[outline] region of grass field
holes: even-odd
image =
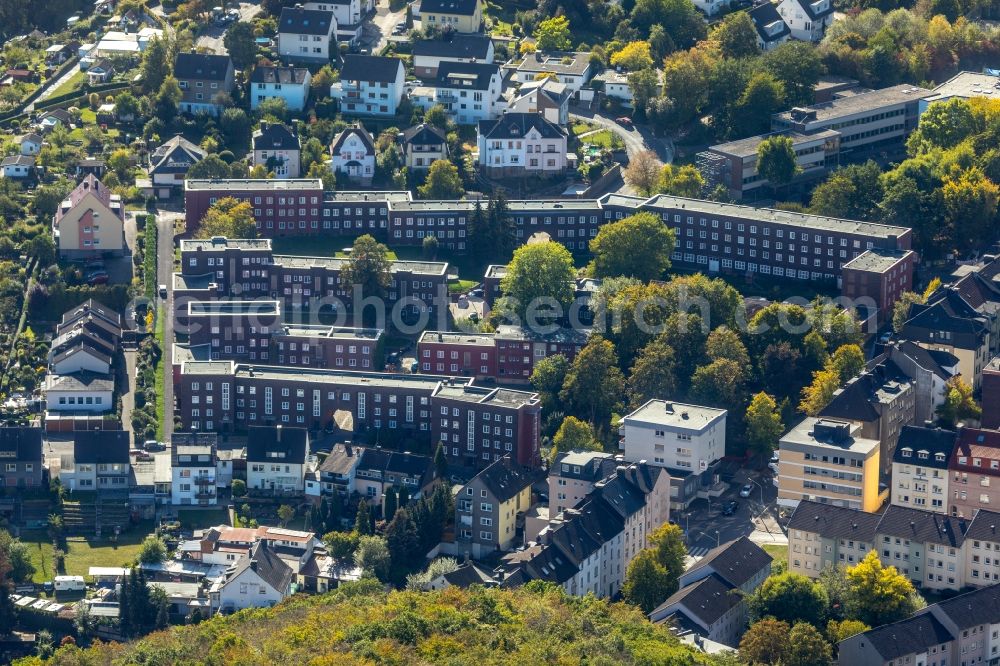
[[[229,518],[228,510],[223,507],[209,510],[178,510],[178,519],[181,524],[182,529],[198,530],[222,524],[229,524]]]
[[[272,240],[272,246],[275,254],[297,255],[302,256],[343,257],[349,256],[344,250],[352,246],[356,236],[325,236],[321,237],[277,237]],[[394,260],[398,258],[395,252],[389,250],[387,258]]]
[[[153,529],[152,523],[142,523],[119,537],[116,544],[110,538],[78,537],[68,537],[65,562],[66,575],[87,575],[91,566],[123,566],[136,560],[143,540]],[[21,541],[28,544],[32,562],[36,570],[33,579],[37,584],[52,579],[56,574],[54,568],[53,547],[46,531],[39,530],[22,532]]]
[[[156,406],[157,440],[163,440],[163,427],[165,407],[163,397],[164,393],[165,375],[165,370],[161,355],[160,360],[154,370],[154,389],[157,397]],[[165,317],[168,316],[165,308],[161,305],[157,311],[155,330],[155,335],[157,343],[162,351],[164,348],[164,337]]]
[[[763,544],[762,547],[773,559],[772,566],[776,566],[780,562],[787,567],[788,545],[768,544]]]
[[[587,143],[605,148],[613,148],[615,143],[613,133],[609,130],[603,130],[587,136],[580,139],[580,142]]]
[[[83,86],[86,81],[87,74],[82,71],[77,71],[68,79],[52,91],[49,97],[57,97],[71,92]]]

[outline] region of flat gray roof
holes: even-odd
[[[653,197],[644,204],[644,208],[665,208],[681,214],[685,211],[708,215],[725,215],[798,227],[883,238],[891,236],[899,237],[909,232],[909,228],[893,226],[772,209],[694,199],[688,199],[661,194]]]
[[[928,101],[958,97],[962,98],[983,97],[993,97],[1000,98],[1000,78],[989,74],[963,71],[933,89],[934,96],[929,98]]]
[[[278,301],[271,301],[255,300],[253,301],[188,301],[188,316],[240,316],[250,314],[280,316],[280,305]]]
[[[285,324],[281,334],[288,336],[337,339],[372,340],[376,340],[381,337],[383,333],[382,329],[343,327],[316,325],[299,325]]]
[[[202,251],[215,251],[229,249],[270,251],[272,247],[270,238],[249,239],[231,239],[224,237],[214,237],[210,239],[181,239],[180,244],[181,252]]]
[[[610,193],[604,195],[598,199],[603,205],[610,206],[617,206],[637,208],[648,199],[630,195],[624,195],[616,193]]]
[[[374,373],[354,372],[328,369],[303,368],[238,364],[234,362],[211,361],[207,362],[187,362],[182,365],[182,374],[195,375],[229,375],[240,378],[338,384],[355,387],[364,386],[398,388],[419,388],[431,391],[441,382],[453,381],[457,383],[468,384],[472,382],[472,378],[453,378],[445,376],[417,374]]]
[[[649,401],[625,417],[623,421],[630,421],[648,424],[676,427],[701,431],[727,415],[727,410],[655,399]],[[630,425],[639,425],[634,423]]]
[[[852,434],[860,428],[849,422],[835,419],[814,417],[808,417],[782,436],[779,443],[779,447],[792,446],[806,446],[824,448],[839,451],[849,451],[857,453],[866,454],[880,447],[879,440],[858,437]],[[841,443],[818,441],[812,434],[817,423],[837,426],[848,424],[852,435]]]
[[[508,265],[493,265],[489,265],[486,270],[485,276],[491,278],[502,278],[507,274],[508,270]]]
[[[833,130],[825,130],[808,134],[787,130],[749,137],[721,144],[710,146],[709,150],[742,158],[755,157],[760,144],[764,139],[774,136],[786,136],[792,139],[793,147],[841,136],[839,131]]]
[[[499,407],[518,408],[524,405],[537,403],[538,397],[536,393],[502,388],[490,388],[447,382],[443,382],[434,390],[434,396],[480,404],[491,404]]]
[[[908,255],[913,254],[912,250],[895,250],[873,249],[864,252],[845,264],[843,268],[880,273],[884,273],[894,267]]]
[[[469,333],[434,331],[424,331],[418,340],[418,344],[423,342],[434,343],[441,343],[457,345],[489,346],[493,346],[494,342],[495,334],[489,333]]]
[[[185,180],[185,190],[196,191],[266,191],[299,190],[310,189],[322,191],[323,187],[321,179],[289,179],[285,180],[271,179],[189,179]]]
[[[173,283],[173,290],[209,290],[215,283],[215,275],[211,273],[209,274],[193,276],[194,275],[185,275],[181,273],[172,273]]]
[[[517,71],[536,72],[552,71],[550,72],[572,75],[581,75],[590,69],[590,53],[584,52],[557,52],[545,53],[538,52],[525,55],[522,62],[517,67]],[[569,63],[562,62],[565,59],[570,59]]]
[[[521,211],[544,210],[550,210],[557,211],[563,209],[568,211],[589,210],[601,210],[601,203],[595,199],[563,199],[561,200],[513,200],[508,202],[509,209],[512,213]]]
[[[289,268],[305,269],[313,267],[321,267],[330,270],[341,270],[344,264],[350,260],[346,258],[330,257],[313,257],[286,255],[274,255],[274,264]],[[402,261],[392,261],[391,266],[391,272],[406,272],[431,275],[446,275],[448,264],[444,262]]]
[[[908,84],[903,84],[881,89],[869,91],[837,98],[828,102],[808,106],[803,108],[816,112],[816,119],[810,119],[805,123],[825,122],[845,117],[919,100],[932,95],[933,91]],[[775,117],[788,122],[804,122],[793,119],[791,110],[775,114]]]
[[[433,211],[431,212],[443,211],[454,211],[465,212],[472,211],[475,205],[475,201],[465,200],[423,200],[411,201],[406,201],[392,202],[392,210],[401,212],[405,211],[414,212]],[[483,203],[484,212],[486,207]]]
[[[410,192],[405,190],[400,191],[394,190],[386,191],[337,191],[330,193],[326,193],[324,197],[324,201],[341,202],[362,202],[381,203],[386,201],[399,202],[410,201],[412,197]]]

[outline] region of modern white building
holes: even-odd
[[[340,101],[342,114],[357,116],[362,115],[391,116],[395,114],[404,94],[405,66],[400,58],[360,55],[346,55],[341,70],[341,80],[331,85],[331,97]]]
[[[331,47],[336,45],[336,20],[332,11],[309,10],[300,6],[290,7],[282,7],[278,23],[278,53],[283,59],[294,62],[309,62],[322,63],[329,62],[332,56]]]
[[[834,21],[834,8],[832,0],[781,0],[778,6],[778,11],[784,21],[789,27],[792,38],[804,41],[817,42],[821,40],[825,34],[827,27]]]
[[[492,64],[457,62],[446,61],[439,64],[435,78],[430,85],[417,87],[411,95],[414,105],[427,109],[439,104],[443,106],[451,118],[457,123],[463,125],[475,124],[482,120],[495,119],[506,105],[502,95],[502,78],[499,66]]]
[[[182,443],[174,441],[171,448],[171,505],[182,505],[211,506],[217,504],[217,456],[214,443]]]
[[[557,125],[564,126],[568,123],[568,107],[571,94],[568,87],[564,84],[549,78],[522,83],[510,97],[509,112],[532,113],[540,113],[547,120]]]
[[[114,379],[108,375],[88,372],[82,372],[69,375],[58,375],[50,374],[46,376],[43,390],[48,410],[61,412],[70,411],[98,414],[111,411],[114,407]]]
[[[480,168],[486,173],[496,176],[557,175],[564,171],[571,162],[567,152],[567,136],[562,128],[547,120],[540,113],[507,113],[495,120],[483,120],[478,123],[477,142]]]
[[[16,179],[26,179],[34,174],[35,164],[35,160],[34,156],[18,155],[4,157],[0,164],[0,172],[4,178]]]
[[[627,461],[644,461],[669,469],[672,481],[671,494],[672,508],[683,511],[694,498],[714,496],[719,485],[715,471],[717,463],[725,454],[727,410],[660,400],[650,400],[641,407],[624,417],[620,429],[620,446]]]
[[[249,93],[251,110],[257,110],[262,102],[269,99],[283,99],[288,111],[300,111],[304,109],[308,100],[312,78],[308,69],[304,68],[259,65],[253,69],[249,82]]]
[[[331,158],[331,168],[334,174],[342,174],[352,181],[365,185],[370,185],[374,176],[376,163],[376,151],[372,137],[363,126],[359,124],[344,130],[338,134],[330,148]]]

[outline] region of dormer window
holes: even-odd
[[[901,450],[902,452],[902,457],[906,457],[907,458],[912,457],[912,451],[913,450],[908,447],[906,447]]]
[[[919,451],[918,454],[918,458],[923,459],[927,459],[928,457],[928,452],[926,451]]]
[[[945,455],[939,452],[935,454],[935,460],[940,462],[945,460]]]

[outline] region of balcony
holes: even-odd
[[[198,485],[214,485],[215,481],[214,477],[209,476],[205,475],[200,475],[193,478],[193,482]]]
[[[216,495],[214,491],[203,490],[195,493],[195,498],[199,500],[205,500],[212,499],[216,497]]]

